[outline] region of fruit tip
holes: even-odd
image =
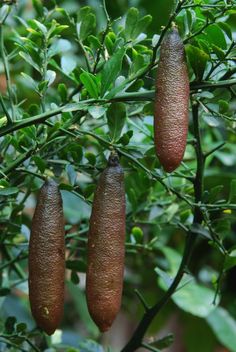
[[[56,328],[52,327],[45,327],[44,325],[43,329],[41,326],[41,328],[46,334],[50,336],[53,335],[56,330]]]
[[[99,326],[99,329],[101,333],[103,333],[107,332],[110,328],[111,326],[106,324],[106,325]]]

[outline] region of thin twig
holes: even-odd
[[[12,117],[11,115],[11,118],[9,114],[6,115],[9,121],[9,122],[14,121],[15,121],[15,109],[12,95],[12,91],[10,75],[9,65],[6,53],[5,52],[4,38],[3,31],[3,24],[0,24],[0,51],[3,63],[6,79],[8,95],[11,108]]]

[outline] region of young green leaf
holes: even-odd
[[[99,93],[100,89],[99,90],[99,85],[97,77],[92,74],[87,72],[83,72],[80,76],[80,79],[84,86],[87,90],[89,94],[92,98],[96,99],[99,97]]]
[[[107,95],[107,92],[112,84],[118,76],[121,70],[123,58],[126,51],[126,47],[122,47],[116,52],[114,54],[105,64],[102,71],[101,76],[101,96],[103,97]],[[110,95],[109,98],[111,98]]]
[[[117,102],[119,103],[115,103],[111,104],[107,112],[108,128],[109,126],[110,135],[111,139],[115,141],[120,137],[124,124],[126,120],[126,105],[123,103]]]
[[[138,9],[133,7],[131,8],[130,8],[127,14],[125,25],[125,35],[127,39],[133,39],[133,34],[134,30],[136,27],[138,21],[139,13]]]
[[[59,84],[57,89],[61,99],[62,103],[65,103],[67,100],[67,88],[65,84],[63,83],[61,83]]]
[[[192,67],[195,74],[197,80],[201,80],[203,76],[209,56],[202,50],[192,45],[188,45],[186,48],[187,53],[189,61]]]
[[[39,17],[42,17],[43,15],[43,8],[42,1],[38,0],[32,0],[33,5],[34,9]]]
[[[77,32],[77,34],[80,40],[83,41],[91,34],[96,26],[96,18],[90,7],[83,7],[82,9],[81,7],[78,17],[78,22],[76,26]]]

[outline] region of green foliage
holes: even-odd
[[[122,310],[124,319],[134,325],[154,307],[161,307],[149,333],[154,337],[150,343],[138,342],[135,348],[143,346],[148,350],[159,351],[175,344],[174,334],[159,337],[158,330],[165,328],[173,317],[177,317],[183,339],[181,347],[191,352],[213,350],[220,344],[235,352],[235,327],[236,323],[234,276],[236,262],[235,217],[236,206],[235,91],[236,84],[234,27],[236,8],[235,1],[140,1],[137,9],[133,7],[134,1],[48,1],[35,0],[29,1],[0,1],[0,211],[1,249],[0,284],[0,351],[105,351],[120,351],[124,346],[114,345],[112,338],[108,337],[109,348],[99,345],[100,335],[87,310],[84,286],[84,274],[86,270],[86,243],[93,196],[99,174],[104,168],[110,151],[116,149],[125,172],[127,204],[126,267]],[[27,268],[28,242],[36,194],[46,176],[54,177],[59,183],[63,198],[67,250],[66,271],[67,289],[64,318],[60,327],[52,337],[46,339],[32,320],[27,294]],[[182,165],[171,175],[163,171],[155,154],[153,139],[154,84],[162,39],[173,21],[177,24],[185,45],[191,88],[190,116],[188,142]],[[118,319],[110,336],[116,335],[116,329],[123,329]],[[139,340],[135,334],[130,337],[132,344]],[[140,304],[135,300],[134,289],[137,289]],[[122,351],[134,351],[133,346]],[[166,302],[165,311],[160,310]]]

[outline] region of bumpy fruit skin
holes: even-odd
[[[47,180],[42,187],[39,192],[36,208],[32,221],[32,225],[29,246],[29,296],[32,314],[38,326],[42,329],[49,335],[53,334],[60,322],[63,314],[64,296],[65,257],[64,221],[61,195],[57,185],[53,180]]]
[[[154,136],[156,152],[161,164],[166,172],[170,172],[174,171],[182,161],[185,150],[188,130],[188,117],[189,95],[189,81],[185,57],[184,46],[176,28],[173,28],[165,37],[161,45],[160,59],[158,68],[156,84],[155,110],[154,115]]]
[[[88,242],[88,265],[86,279],[86,294],[88,307],[91,317],[102,332],[108,331],[120,309],[123,285],[124,264],[125,250],[125,203],[124,174],[116,155],[111,155],[106,168],[101,174],[95,194],[94,198],[90,223]]]

